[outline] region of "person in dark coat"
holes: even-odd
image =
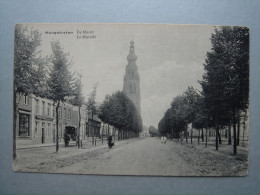
[[[113,141],[112,135],[110,134],[109,133],[108,140],[108,144],[109,148],[113,148],[111,147],[115,144],[111,141]]]

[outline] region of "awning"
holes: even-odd
[[[27,114],[31,115],[31,112],[23,110],[20,110],[19,108],[18,112],[20,113]]]

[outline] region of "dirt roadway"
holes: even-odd
[[[176,175],[174,176],[183,175],[197,175],[191,167],[187,165],[187,164],[177,153],[173,152],[169,146],[173,144],[173,142],[169,142],[166,144],[161,144],[160,139],[156,138],[148,138],[146,139],[141,139],[137,141],[133,142],[130,140],[123,145],[118,147],[116,146],[112,149],[105,149],[105,153],[102,149],[96,152],[100,153],[96,155],[96,156],[71,165],[67,167],[64,167],[55,171],[57,173],[66,173],[89,174],[104,174],[109,175],[113,174],[120,175]]]
[[[184,143],[168,140],[166,144],[162,144],[159,138],[146,138],[144,139],[133,139],[121,141],[116,143],[115,147],[109,149],[105,144],[85,149],[78,149],[74,147],[68,148],[61,148],[60,153],[50,152],[48,148],[25,150],[18,151],[19,157],[14,163],[16,170],[19,171],[57,173],[92,174],[121,175],[146,175],[169,176],[227,176],[246,175],[248,163],[247,156],[247,150],[235,157],[230,155],[229,150],[231,147],[223,146],[218,152],[211,148],[206,148],[203,146],[192,145]]]

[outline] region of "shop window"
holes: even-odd
[[[21,113],[20,115],[19,113],[19,136],[29,136],[29,116],[30,115]]]

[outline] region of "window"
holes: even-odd
[[[27,105],[28,105],[29,101],[28,103],[29,100],[27,95],[25,95],[24,98],[24,104]]]
[[[53,142],[55,143],[55,138],[56,130],[55,132],[56,128],[56,126],[57,125],[53,124],[52,134],[53,138]]]
[[[42,115],[45,115],[45,108],[46,110],[45,106],[45,102],[43,100],[42,105]]]
[[[59,130],[58,128],[59,134],[59,138],[63,137],[62,136],[61,133],[62,135],[62,126],[63,125],[59,124]]]
[[[55,117],[55,111],[56,113],[55,108],[55,107],[53,105],[53,117]]]
[[[21,113],[19,116],[19,136],[29,136],[29,116],[30,115],[26,114]]]
[[[39,114],[39,101],[40,100],[36,99],[36,105],[35,110],[36,114]]]
[[[49,122],[48,125],[47,129],[48,133],[47,132],[48,136],[51,136],[51,124]]]
[[[64,109],[64,119],[68,118],[67,117],[67,111],[65,107]]]
[[[68,109],[68,120],[71,120],[71,109]]]
[[[35,130],[34,137],[38,137],[39,126],[39,122],[34,122],[36,123],[35,128]]]
[[[45,137],[45,124],[46,123],[42,122],[42,137]],[[43,140],[43,142],[44,142],[44,141]]]
[[[47,111],[47,115],[50,116],[51,114],[51,104],[48,103]]]
[[[59,106],[58,111],[59,118],[61,118],[62,114],[61,116],[61,106],[60,108]]]
[[[130,86],[130,93],[134,92],[133,91],[133,88],[131,84]]]

